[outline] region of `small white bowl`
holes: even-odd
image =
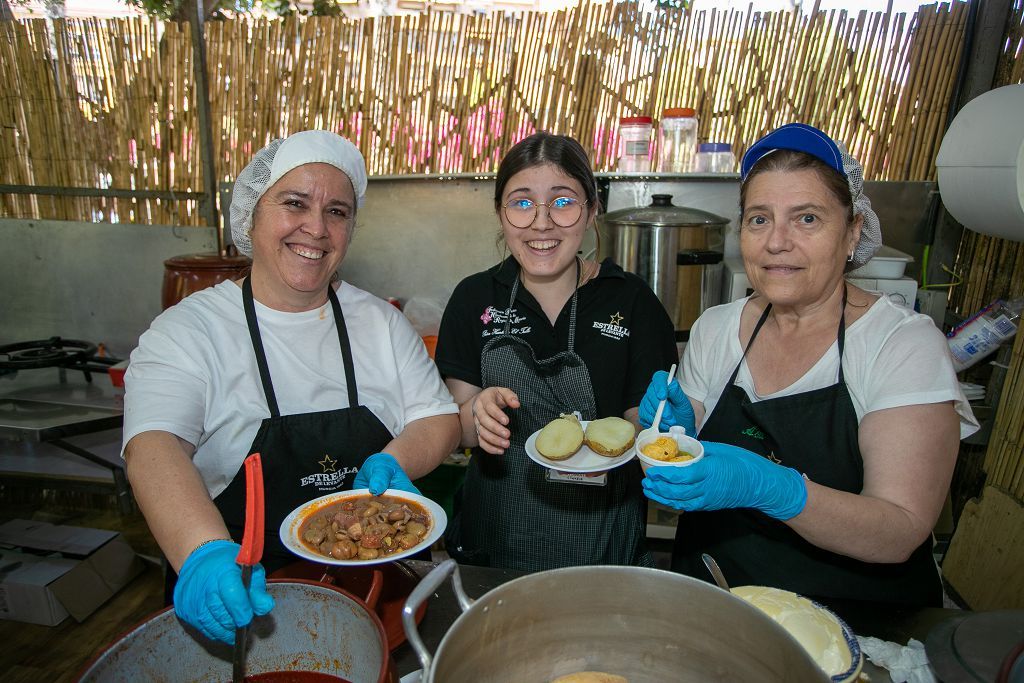
[[[639,436],[635,444],[636,456],[640,459],[642,468],[645,472],[648,467],[686,467],[698,462],[704,455],[704,447],[698,440],[686,435],[685,427],[677,426],[672,426],[667,433],[649,434]],[[675,440],[681,452],[685,452],[695,456],[691,459],[672,462],[658,460],[642,454],[642,448],[657,439],[659,437],[669,437]]]

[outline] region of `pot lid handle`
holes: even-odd
[[[652,201],[651,206],[660,207],[670,207],[674,206],[671,200],[673,195],[667,194],[652,194]]]

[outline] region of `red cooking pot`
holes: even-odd
[[[267,589],[276,601],[275,609],[266,617],[257,617],[250,628],[246,665],[247,679],[254,683],[287,682],[317,683],[329,681],[397,683],[398,677],[390,658],[383,628],[379,619],[362,601],[336,587],[312,581],[292,580],[269,580]],[[199,683],[222,683],[232,679],[232,646],[204,639],[180,621],[169,607],[128,631],[87,665],[78,680],[82,683],[134,682],[173,683],[188,681]]]
[[[163,310],[173,306],[188,295],[227,280],[235,280],[247,275],[251,266],[251,259],[245,256],[234,254],[223,255],[215,253],[201,253],[179,256],[168,259],[164,262],[165,270],[163,281],[161,301]]]
[[[389,650],[393,651],[406,641],[402,618],[402,613],[406,600],[421,578],[401,561],[367,566],[332,566],[303,560],[284,567],[269,575],[274,579],[300,579],[321,582],[338,587],[361,598],[364,603],[377,614],[383,625]],[[418,625],[423,619],[427,606],[425,601],[416,611],[415,620]]]

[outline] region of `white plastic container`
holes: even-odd
[[[658,171],[664,173],[684,173],[696,170],[696,161],[698,120],[695,111],[691,108],[668,108],[663,111],[659,129]]]
[[[912,256],[896,249],[883,245],[869,261],[861,267],[848,273],[848,278],[881,279],[897,279],[903,277],[907,264],[915,261]]]
[[[947,336],[949,347],[953,357],[954,369],[958,372],[972,366],[997,349],[999,345],[1015,336],[1019,325],[1020,314],[1024,308],[1024,298],[1010,301],[996,300],[952,330]]]
[[[697,161],[697,171],[704,173],[736,173],[736,160],[729,143],[713,142],[715,143],[703,143],[699,145],[696,157]]]
[[[641,116],[639,117],[624,117],[620,118],[619,135],[619,157],[617,167],[618,172],[651,172],[651,145],[652,121],[651,117]]]
[[[635,452],[637,457],[641,462],[641,466],[644,471],[649,467],[684,467],[692,465],[702,459],[704,455],[704,448],[700,441],[687,435],[684,427],[674,425],[666,432],[644,434],[642,431],[637,437],[635,444]],[[661,460],[645,455],[641,449],[656,441],[660,436],[675,440],[680,453],[691,455],[691,459],[671,461]]]

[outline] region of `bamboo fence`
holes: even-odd
[[[1024,243],[1010,241],[965,230],[958,251],[955,270],[963,274],[964,284],[954,289],[950,298],[950,308],[962,315],[970,315],[996,298],[1012,299],[1024,297]],[[1024,333],[1019,333],[1015,338],[983,467],[987,475],[985,483],[1002,489],[1024,503],[1024,375]],[[1024,0],[1015,0],[1007,24],[1007,32],[1002,42],[1004,49],[997,63],[994,87],[1024,83]]]
[[[491,172],[508,146],[538,129],[572,135],[590,149],[596,170],[612,170],[617,156],[618,118],[645,113],[657,119],[664,107],[691,106],[699,112],[699,140],[732,143],[735,153],[775,126],[797,120],[816,125],[845,142],[864,164],[868,179],[930,180],[963,44],[967,3],[922,5],[916,15],[814,10],[810,13],[664,9],[643,13],[635,2],[583,2],[562,12],[472,15],[437,12],[380,18],[302,17],[216,21],[207,24],[207,56],[217,179],[231,180],[259,148],[272,139],[307,127],[333,130],[352,139],[364,153],[370,174]],[[124,19],[0,22],[0,77],[7,86],[0,93],[0,183],[188,191],[203,188],[189,26],[137,17]],[[202,222],[194,202],[0,195],[0,215],[189,225]]]

